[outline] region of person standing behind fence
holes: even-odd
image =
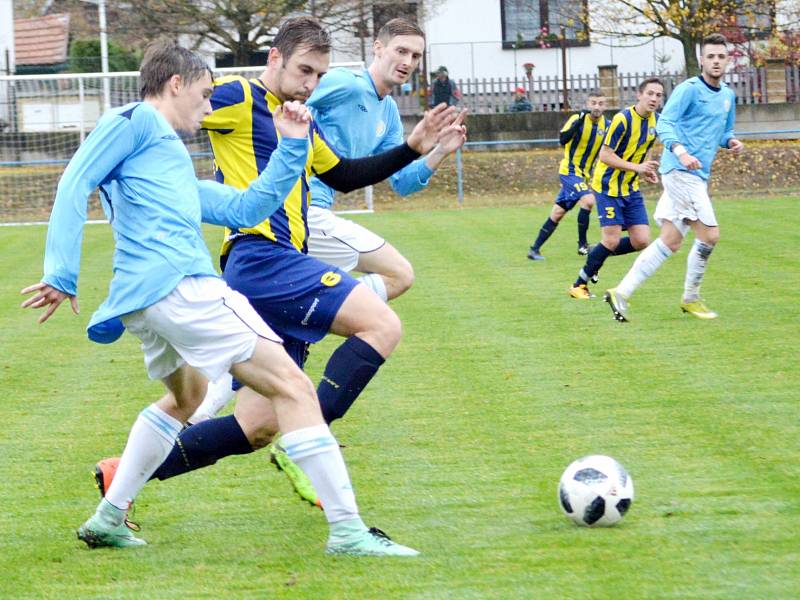
[[[515,90],[513,100],[508,109],[509,112],[532,112],[532,106],[527,96],[525,89],[521,87],[517,87]]]
[[[578,226],[578,255],[587,255],[590,250],[587,239],[591,211],[595,203],[595,198],[590,186],[589,178],[609,126],[609,121],[603,114],[606,100],[599,92],[593,92],[588,95],[585,109],[569,118],[560,131],[559,142],[564,149],[564,155],[560,164],[559,175],[562,186],[549,215],[527,255],[529,259],[537,261],[545,259],[540,252],[541,247],[553,233],[566,213],[579,203]]]
[[[461,94],[455,82],[449,79],[449,74],[446,66],[440,66],[436,72],[436,77],[433,83],[432,90],[432,106],[436,106],[441,103],[445,103],[449,106],[458,104],[461,98]]]

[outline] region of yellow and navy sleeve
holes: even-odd
[[[616,152],[619,149],[620,143],[626,132],[627,128],[627,121],[623,113],[619,111],[613,118],[603,143]]]
[[[249,87],[241,77],[230,76],[215,80],[215,87],[211,98],[212,114],[206,117],[203,122],[203,129],[223,133],[229,133],[236,130],[236,125],[242,122],[242,110],[247,111],[252,104],[252,100]]]
[[[311,165],[311,169],[313,174],[318,176],[327,172],[340,163],[342,159],[337,154],[329,143],[328,143],[316,122],[312,122],[310,130],[311,140],[313,151],[313,161]]]

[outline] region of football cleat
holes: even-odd
[[[93,473],[96,487],[100,494],[101,498],[105,497],[107,491],[110,487],[117,470],[120,461],[120,457],[114,457],[100,460],[95,466]],[[140,531],[141,528],[139,524],[130,520],[126,517],[124,523],[127,528],[133,531]]]
[[[106,493],[110,486],[116,473],[120,459],[119,457],[114,457],[110,458],[104,459],[96,463],[94,470],[94,477],[96,486],[100,494],[101,498],[104,498]]]
[[[384,532],[377,528],[365,529],[361,528],[357,529],[345,527],[339,527],[333,530],[326,546],[326,553],[330,554],[354,556],[388,556],[409,557],[418,556],[419,552],[411,548],[395,543]]]
[[[718,314],[707,307],[703,300],[699,299],[688,303],[682,302],[680,305],[681,310],[685,313],[690,314],[700,319],[707,320],[718,318]]]
[[[628,302],[617,290],[613,288],[606,291],[604,295],[604,301],[608,303],[616,320],[620,322],[625,322],[629,321],[628,314]]]
[[[578,255],[585,256],[589,254],[594,248],[596,244],[579,244],[577,251]]]
[[[142,539],[135,537],[125,522],[115,526],[105,525],[96,513],[77,530],[77,537],[84,542],[91,548],[106,547],[113,547],[122,548],[146,545],[146,542]]]
[[[596,296],[589,291],[587,284],[578,284],[572,286],[569,290],[569,294],[572,298],[579,299],[590,299]]]
[[[537,249],[531,248],[527,254],[527,258],[528,258],[535,261],[540,261],[545,260],[545,257],[542,255],[540,253]]]
[[[593,284],[597,284],[599,281],[599,275],[597,272],[590,277],[590,279]]]
[[[284,472],[289,479],[295,491],[301,499],[319,508],[323,508],[321,502],[312,484],[306,475],[300,467],[290,459],[285,451],[280,445],[279,439],[277,437],[268,447],[271,461],[276,467],[280,471]]]

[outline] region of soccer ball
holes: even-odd
[[[631,506],[634,495],[633,481],[622,465],[611,457],[600,455],[591,455],[579,459],[570,464],[562,475],[558,490],[559,503],[566,515],[580,526],[597,527],[612,526],[621,520]]]

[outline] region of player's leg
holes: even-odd
[[[232,377],[229,373],[225,373],[218,380],[209,382],[207,392],[202,402],[193,415],[192,414],[186,423],[193,425],[214,417],[233,400],[235,396],[235,392],[232,388]]]
[[[620,245],[622,226],[625,222],[623,210],[623,202],[621,198],[598,193],[596,199],[601,230],[601,240],[589,253],[585,264],[579,273],[578,277],[569,290],[570,296],[577,299],[588,299],[593,297],[588,288],[589,281],[596,283],[599,271],[606,259],[614,253]]]
[[[595,198],[593,193],[588,193],[581,196],[578,202],[579,209],[577,218],[578,238],[578,255],[588,255],[591,249],[588,243],[587,236],[588,229],[590,222],[590,215],[595,203]]]
[[[396,248],[386,241],[382,246],[374,250],[360,252],[355,270],[365,274],[358,279],[385,301],[393,299],[408,291],[414,282],[414,273],[412,265]]]
[[[260,340],[251,359],[233,366],[232,372],[237,379],[262,396],[248,395],[250,403],[260,402],[265,413],[273,411],[282,435],[282,443],[289,458],[305,472],[322,500],[330,529],[327,552],[346,554],[412,556],[419,553],[411,549],[394,543],[367,529],[360,517],[350,479],[338,444],[324,421],[311,382],[279,346]]]
[[[348,338],[332,353],[317,391],[325,420],[329,423],[344,416],[350,407],[400,341],[402,330],[400,319],[392,309],[364,286],[358,285],[350,292],[336,313],[329,332]]]
[[[78,537],[91,547],[109,546],[114,547],[128,547],[146,544],[143,540],[135,537],[126,525],[127,511],[133,501],[152,474],[164,460],[172,448],[185,420],[197,408],[198,398],[202,398],[207,382],[206,378],[194,369],[184,364],[162,380],[170,391],[159,403],[150,405],[140,413],[132,428],[124,451],[111,481],[93,516],[78,529]]]
[[[529,251],[527,257],[532,260],[544,260],[544,256],[541,255],[540,251],[542,246],[549,238],[553,234],[562,218],[566,214],[567,210],[563,204],[559,204],[559,200],[563,195],[563,188],[555,202],[552,207],[549,215],[540,229],[536,239]]]
[[[377,294],[382,300],[387,301],[400,295],[409,289],[413,283],[414,275],[412,266],[402,255],[382,238],[364,227],[354,222],[337,216],[330,210],[311,206],[308,215],[309,232],[308,247],[308,254],[322,262],[336,266],[346,272],[356,270],[365,274],[358,279]],[[385,252],[383,246],[390,246]]]
[[[700,287],[704,277],[708,260],[719,239],[719,227],[707,225],[699,221],[691,221],[691,227],[695,234],[695,241],[687,256],[687,267],[683,297],[681,303],[681,310],[701,319],[712,319],[718,317],[717,313],[708,308],[704,301],[700,297]]]

